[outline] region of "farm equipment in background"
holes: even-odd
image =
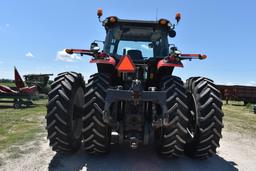
[[[256,87],[254,86],[250,86],[232,85],[217,85],[218,88],[221,92],[223,101],[224,100],[226,100],[226,103],[227,105],[229,100],[236,101],[243,101],[245,106],[246,105],[249,103],[254,104],[256,103]]]
[[[50,76],[53,76],[53,74],[27,74],[29,75],[24,75],[25,81],[25,83],[29,86],[31,86],[36,85],[39,93],[46,94],[50,91],[50,87],[49,80]]]
[[[98,73],[91,75],[87,83],[85,84],[82,74],[73,72],[62,72],[55,78],[48,95],[47,116],[46,114],[48,137],[53,150],[59,152],[70,152],[78,150],[82,144],[85,151],[92,154],[103,154],[109,152],[112,143],[128,144],[133,150],[142,145],[154,143],[159,154],[170,158],[179,156],[184,153],[197,158],[206,158],[215,154],[221,137],[221,131],[223,127],[222,120],[223,116],[221,94],[211,79],[203,77],[193,77],[188,79],[185,84],[179,77],[171,75],[175,67],[183,67],[182,60],[205,59],[207,55],[195,54],[182,54],[175,45],[168,43],[168,37],[173,38],[176,34],[175,29],[176,25],[165,19],[155,21],[126,20],[111,16],[101,22],[102,11],[101,8],[98,12],[99,20],[107,31],[103,49],[101,52],[96,40],[91,44],[90,50],[76,49],[65,49],[68,54],[88,55],[92,57],[90,63],[97,63]],[[177,24],[179,22],[181,15],[177,12],[176,17]]]
[[[31,87],[26,86],[16,68],[15,66],[14,69],[15,83],[16,87],[9,87],[4,85],[0,85],[0,103],[13,103],[13,107],[16,109],[21,108],[23,104],[24,105],[28,107],[33,104],[32,101],[33,96],[34,96],[38,93],[37,88],[36,86],[29,86]]]

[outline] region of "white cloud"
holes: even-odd
[[[59,60],[67,62],[74,62],[76,60],[81,60],[81,57],[79,55],[75,54],[71,54],[71,55],[66,53],[63,49],[62,51],[58,51],[57,53],[56,60]]]
[[[29,58],[33,58],[35,56],[30,52],[28,52],[24,55]]]

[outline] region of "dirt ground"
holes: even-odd
[[[140,148],[134,151],[122,146],[117,146],[113,147],[111,152],[109,155],[101,156],[90,156],[81,151],[74,154],[57,154],[49,149],[48,142],[44,135],[35,141],[31,142],[19,147],[21,149],[18,156],[8,156],[5,154],[0,154],[0,170],[13,171],[35,170],[70,171],[81,170],[96,171],[100,170],[104,171],[131,170],[147,171],[170,170],[188,171],[189,170],[203,171],[210,170],[208,171],[225,170],[256,170],[256,138],[245,135],[241,135],[238,133],[234,133],[226,132],[224,128],[223,134],[223,138],[221,141],[221,146],[218,150],[218,154],[207,160],[195,160],[185,156],[178,159],[170,160],[160,158],[154,151],[153,147],[146,147]]]

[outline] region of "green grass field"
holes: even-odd
[[[256,131],[256,113],[255,115],[252,111],[252,107],[251,105],[245,106],[241,105],[244,103],[232,102],[228,105],[223,105],[223,110],[225,115],[224,118],[224,125],[227,130],[230,130],[234,132],[238,132],[244,134],[256,135],[255,133]]]
[[[11,87],[15,87],[15,83],[10,83],[12,82],[8,83],[4,83],[0,82],[0,85],[3,85]]]
[[[35,101],[36,106],[35,107],[20,109],[16,110],[10,107],[8,108],[1,107],[0,110],[0,151],[4,149],[9,148],[13,145],[17,145],[22,144],[26,142],[35,138],[38,133],[42,133],[44,131],[45,121],[44,117],[46,113],[46,107],[47,99],[43,100]],[[234,132],[237,132],[249,134],[255,134],[256,130],[256,114],[253,114],[248,107],[239,104],[234,102],[229,105],[223,105],[223,110],[225,114],[224,121],[224,125],[226,130],[230,130]]]
[[[35,106],[33,106],[29,108],[17,109],[13,109],[11,104],[0,104],[0,151],[7,148],[8,147],[15,144],[16,145],[22,144],[32,139],[39,133],[44,131],[44,117],[46,113],[46,106],[47,99],[43,100],[34,101]]]

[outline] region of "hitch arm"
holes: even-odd
[[[104,52],[92,51],[93,50],[77,49],[65,49],[65,52],[69,54],[80,54],[81,56],[86,55],[94,57],[90,60],[90,63],[109,64],[110,64],[114,66],[115,66],[116,62],[116,60],[108,54]]]
[[[110,57],[107,53],[103,52],[94,51],[90,50],[80,49],[65,49],[65,52],[69,54],[80,54],[81,56],[86,55],[94,57],[96,59],[103,59],[109,57]]]
[[[65,52],[69,54],[80,54],[81,56],[84,55],[95,56],[95,52],[90,50],[80,49],[65,49]]]

